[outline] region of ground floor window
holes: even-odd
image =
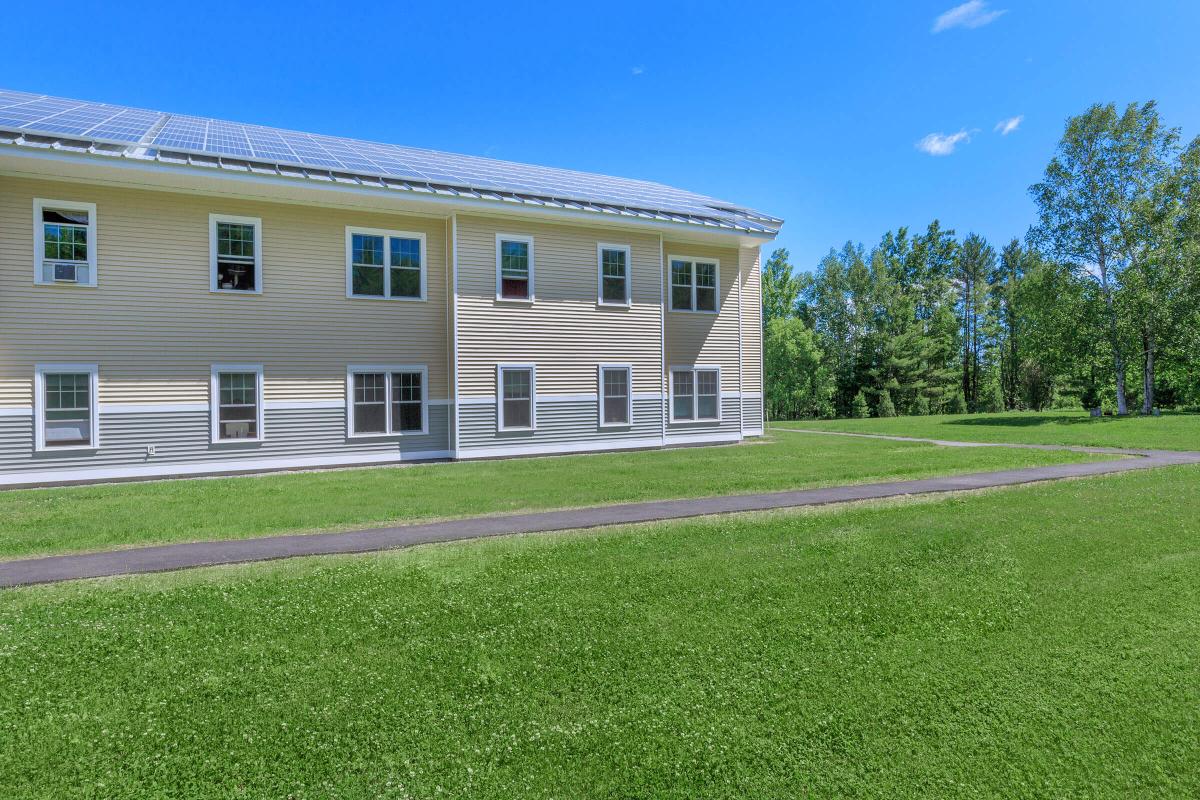
[[[671,371],[671,421],[716,421],[720,419],[720,372],[718,367],[674,367]]]
[[[623,426],[631,423],[631,368],[626,365],[600,365],[599,372],[600,421],[601,426]]]
[[[427,368],[422,366],[350,367],[348,376],[349,410],[349,431],[355,436],[426,433]]]
[[[499,365],[497,374],[498,426],[500,430],[533,430],[535,426],[535,367],[531,365]]]
[[[97,398],[98,386],[98,371],[96,365],[67,364],[63,365],[37,365],[35,376],[35,388],[36,446],[38,450],[89,449],[97,447],[98,429]]]
[[[261,365],[213,365],[212,370],[212,438],[215,443],[261,441],[263,437],[263,373]]]

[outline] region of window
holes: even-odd
[[[671,311],[687,311],[718,312],[718,295],[719,263],[712,260],[701,260],[671,256],[670,261]]]
[[[229,216],[210,214],[210,291],[250,294],[261,293],[261,220],[257,218]]]
[[[601,365],[599,369],[600,397],[600,417],[599,422],[601,426],[628,426],[631,421],[631,368],[626,365]]]
[[[261,365],[214,365],[212,369],[211,390],[212,442],[217,443],[262,441],[264,437],[263,424],[263,373]]]
[[[53,364],[35,366],[35,398],[36,450],[94,449],[98,446],[98,416],[97,412],[98,368],[93,364]]]
[[[96,286],[96,205],[91,203],[34,199],[35,284],[70,284],[88,286]]]
[[[671,421],[676,422],[701,421],[720,421],[720,370],[715,367],[674,367],[671,371]]]
[[[498,370],[498,426],[500,430],[533,430],[535,426],[535,367],[531,365],[499,365]]]
[[[346,228],[347,264],[347,296],[355,298],[375,298],[405,300],[424,300],[426,287],[424,264],[425,234],[399,232],[360,228]]]
[[[421,366],[352,366],[348,368],[347,390],[350,397],[348,427],[351,436],[372,436],[426,433],[427,369]]]
[[[629,274],[631,259],[631,248],[626,245],[598,244],[599,295],[599,303],[609,305],[630,305],[630,288]]]
[[[532,301],[534,297],[534,246],[532,237],[497,234],[497,299],[508,300],[525,300]]]

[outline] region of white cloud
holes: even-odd
[[[635,66],[631,67],[631,74],[635,76],[643,74],[645,71],[644,67],[639,65],[640,66]]]
[[[959,142],[970,142],[971,132],[964,129],[956,133],[948,135],[941,133],[930,133],[918,141],[915,146],[921,151],[933,156],[946,156],[952,154]]]
[[[1023,115],[1019,115],[1002,120],[996,124],[994,130],[1005,136],[1017,130],[1023,120]]]
[[[932,30],[934,34],[957,27],[972,29],[981,27],[994,21],[1006,12],[1006,10],[990,10],[984,0],[970,0],[943,13],[935,20]]]

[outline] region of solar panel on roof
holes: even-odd
[[[139,143],[153,130],[152,146],[159,149],[263,161],[459,187],[468,191],[477,190],[611,205],[617,209],[629,207],[735,221],[755,228],[769,229],[747,218],[770,219],[729,203],[655,183],[446,153],[431,150],[269,128],[185,115],[169,115],[147,110],[51,97],[0,89],[0,126],[27,132],[74,136],[112,142]]]

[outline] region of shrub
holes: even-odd
[[[930,414],[930,406],[929,399],[924,395],[918,395],[913,406],[913,415],[925,416]]]
[[[877,405],[877,417],[896,417],[896,410],[889,391],[885,389],[881,393]]]
[[[953,394],[950,399],[948,404],[947,413],[952,414],[963,414],[967,413],[967,407],[964,394],[960,389]]]
[[[868,404],[862,390],[859,390],[853,398],[851,405],[851,417],[858,419],[868,418],[871,415]]]

